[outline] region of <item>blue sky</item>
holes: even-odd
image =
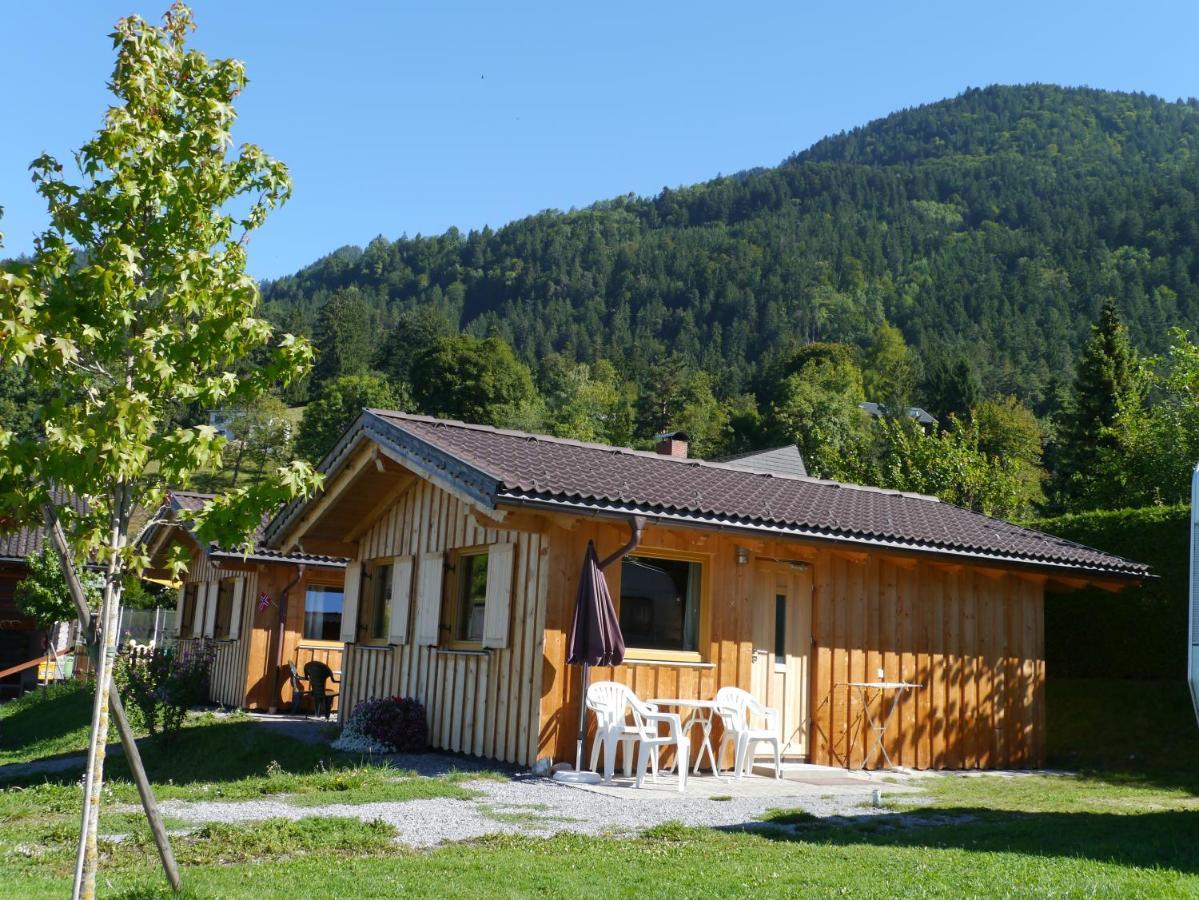
[[[1154,93],[1170,99],[1199,95],[1199,5],[1192,2],[1027,2],[729,3],[513,3],[197,2],[195,44],[210,55],[245,59],[251,83],[239,103],[238,140],[256,142],[292,167],[295,197],[257,233],[251,246],[251,271],[260,278],[286,274],[345,244],[386,236],[494,226],[545,208],[567,208],[628,192],[645,194],[758,165],[772,165],[821,137],[903,108],[957,94],[968,86],[1039,81]],[[28,251],[45,215],[28,179],[27,164],[44,150],[66,158],[101,123],[113,57],[108,36],[116,19],[133,11],[157,20],[167,2],[78,0],[51,5],[30,2],[6,5],[1,20],[6,38],[0,64],[4,117],[0,143],[0,202],[6,254]]]

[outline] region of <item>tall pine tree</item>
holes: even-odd
[[[1071,398],[1059,421],[1056,458],[1057,470],[1055,478],[1059,503],[1069,508],[1088,508],[1094,506],[1097,497],[1098,455],[1102,448],[1111,447],[1115,440],[1109,431],[1120,409],[1127,409],[1139,403],[1137,358],[1113,299],[1109,298],[1103,304],[1099,319],[1092,327],[1090,337],[1079,354]]]

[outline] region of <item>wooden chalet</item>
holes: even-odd
[[[173,543],[182,543],[191,552],[191,562],[179,588],[176,619],[176,641],[181,645],[204,642],[215,652],[209,700],[223,705],[254,710],[274,711],[289,708],[293,696],[288,666],[291,662],[301,674],[306,663],[314,659],[324,662],[336,673],[342,669],[341,621],[343,581],[347,559],[300,553],[281,554],[262,545],[255,534],[255,551],[249,555],[213,546],[202,546],[182,521],[154,526],[143,539],[159,575],[165,574],[166,551]],[[180,491],[170,494],[171,513],[202,508],[212,495]]]
[[[425,703],[433,746],[528,765],[541,758],[573,760],[580,675],[564,658],[580,567],[589,540],[603,557],[627,542],[633,515],[647,521],[639,547],[605,572],[628,648],[625,665],[593,674],[626,682],[642,697],[711,698],[721,686],[738,685],[781,711],[785,755],[822,764],[858,766],[868,746],[868,724],[852,682],[901,680],[922,686],[904,696],[885,743],[894,763],[915,768],[1033,767],[1043,765],[1046,733],[1043,609],[1046,591],[1094,585],[1116,590],[1147,575],[1143,565],[920,496],[758,470],[750,459],[717,464],[687,459],[683,441],[668,435],[655,454],[378,410],[365,411],[320,465],[328,478],[322,494],[284,508],[265,530],[264,542],[276,552],[349,556],[343,617],[343,713],[370,696],[406,695]]]
[[[47,630],[40,627],[35,620],[23,615],[17,606],[15,598],[16,585],[28,575],[30,558],[38,556],[49,543],[49,536],[41,525],[20,525],[0,517],[0,702],[18,696],[36,685],[39,665],[46,655]],[[49,630],[49,638],[60,652],[67,652],[72,645],[76,622],[60,623]],[[68,504],[81,512],[85,506],[76,498],[68,498],[62,491],[55,491],[55,503]],[[69,671],[74,671],[72,658]]]

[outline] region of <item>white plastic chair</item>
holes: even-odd
[[[723,758],[726,747],[731,741],[734,745],[734,763],[733,770],[739,780],[752,769],[754,746],[759,743],[773,744],[775,763],[775,778],[781,778],[781,748],[778,730],[778,711],[762,704],[748,692],[736,687],[725,687],[718,691],[715,699],[716,709],[722,720],[723,733],[717,758],[718,762]],[[760,717],[766,723],[764,728],[753,728],[753,717]]]
[[[675,744],[679,757],[679,790],[684,791],[690,743],[684,739],[678,714],[660,713],[655,705],[641,701],[626,685],[611,681],[595,683],[589,686],[585,705],[596,715],[597,729],[592,748],[590,769],[595,772],[601,748],[604,754],[604,781],[610,783],[613,775],[616,746],[621,743],[624,753],[626,775],[631,775],[633,742],[638,743],[636,787],[642,786],[646,770],[652,766],[654,780],[657,776],[658,749]],[[659,726],[662,722],[668,725],[668,733],[662,736]]]

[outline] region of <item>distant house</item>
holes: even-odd
[[[0,520],[0,672],[8,671],[27,663],[32,664],[0,677],[0,700],[18,696],[36,683],[38,662],[44,658],[47,651],[45,645],[46,632],[33,619],[23,616],[18,609],[15,600],[15,586],[28,575],[28,560],[38,555],[47,543],[48,535],[42,527],[6,527]],[[70,648],[74,623],[60,623],[51,629],[51,639],[60,653]]]
[[[153,526],[143,538],[152,563],[152,574],[166,577],[167,550],[178,542],[188,549],[192,559],[180,585],[175,619],[177,641],[184,644],[204,641],[215,650],[215,659],[209,699],[215,703],[248,709],[275,710],[290,705],[292,698],[288,664],[294,664],[301,673],[305,664],[314,659],[325,663],[335,672],[340,671],[342,658],[341,621],[345,559],[301,552],[283,554],[262,546],[259,533],[254,551],[244,557],[241,551],[202,545],[181,521]],[[169,515],[202,508],[213,495],[175,490],[168,499]]]
[[[236,417],[226,410],[214,410],[209,412],[209,420],[208,424],[220,435],[230,441],[235,440],[235,434],[232,427]]]
[[[325,553],[348,557],[341,637],[345,641],[342,714],[369,697],[413,696],[426,706],[432,746],[521,764],[573,758],[580,699],[578,670],[566,662],[566,647],[581,566],[590,541],[604,557],[628,542],[633,516],[646,524],[633,551],[604,571],[628,649],[624,664],[593,673],[629,684],[641,697],[710,699],[722,685],[740,686],[781,711],[778,726],[785,756],[822,764],[862,766],[873,735],[852,682],[899,681],[921,685],[903,699],[884,740],[894,763],[919,768],[1036,767],[1045,759],[1044,595],[1092,584],[1116,590],[1147,575],[1143,565],[921,496],[770,472],[764,467],[690,460],[680,434],[663,436],[657,454],[382,410],[366,410],[322,461],[325,487],[311,499],[286,506],[265,529],[263,541],[277,553]]]
[[[937,426],[937,419],[921,407],[906,407],[905,415],[915,421],[926,429]],[[889,408],[884,405],[873,402],[863,402],[858,406],[875,418],[882,418],[891,414]]]
[[[805,462],[801,453],[796,445],[792,444],[781,447],[746,453],[722,458],[714,461],[738,468],[781,475],[786,475],[804,477],[808,475]]]

